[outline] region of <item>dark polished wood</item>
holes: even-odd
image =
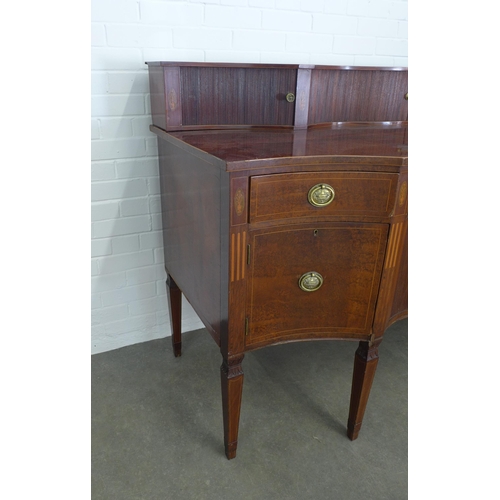
[[[182,292],[169,274],[167,277],[166,286],[169,303],[171,328],[172,346],[175,357],[181,356],[182,343],[181,334],[182,297]]]
[[[302,128],[319,123],[351,121],[390,121],[407,119],[407,100],[408,84],[406,68],[366,68],[331,66],[289,65],[148,62],[151,87],[153,124],[168,131],[242,126],[251,127],[260,125]]]
[[[252,182],[250,200],[250,224],[268,220],[285,219],[295,219],[299,217],[313,217],[317,219],[329,219],[333,216],[338,215],[372,217],[388,216],[393,207],[397,182],[398,178],[397,174],[377,173],[358,173],[352,172],[346,173],[315,172],[317,173],[294,173],[256,176],[252,176]],[[335,202],[319,210],[310,204],[302,194],[317,183],[325,183],[335,186]],[[280,203],[276,203],[275,194],[279,188]]]
[[[223,184],[228,180],[223,176],[218,162],[207,155],[183,155],[182,151],[167,141],[158,141],[160,164],[167,162],[170,168],[162,168],[160,173],[162,217],[165,266],[169,275],[173,278],[216,341],[220,344],[220,320],[228,306],[222,290],[227,289],[227,276],[220,271],[227,267],[227,253],[222,250],[221,232],[228,216],[224,194],[229,195]]]
[[[360,342],[355,355],[349,415],[348,420],[347,431],[348,437],[352,440],[357,439],[360,431],[370,392],[374,378],[379,357],[378,354],[378,349],[381,339],[374,342]]]
[[[310,95],[308,124],[331,122],[360,121],[376,122],[381,121],[398,121],[407,120],[408,101],[404,98],[407,91],[408,83],[406,71],[396,71],[373,70],[369,72],[354,69],[350,71],[342,70],[317,69],[312,72]]]
[[[228,460],[236,456],[243,381],[243,358],[248,351],[280,343],[309,340],[343,340],[360,342],[355,356],[348,428],[349,439],[357,439],[376,371],[379,344],[388,325],[407,315],[408,152],[406,84],[407,72],[402,68],[351,68],[316,66],[173,63],[150,63],[152,130],[158,137],[163,232],[174,354],[181,353],[181,290],[218,345],[222,356],[221,377],[225,452]],[[317,207],[310,202],[309,191],[316,185],[329,185],[334,196],[329,204]],[[291,85],[296,89],[295,100],[284,98]],[[300,285],[312,272],[312,289]]]
[[[408,305],[408,238],[406,234],[403,240],[402,256],[399,270],[398,271],[398,278],[396,284],[396,290],[394,296],[395,297],[391,313],[391,319],[393,318],[396,320],[401,318],[397,317],[401,314],[401,311],[406,312]]]
[[[214,125],[264,125],[268,124],[293,126],[294,105],[286,100],[286,93],[295,92],[296,84],[296,72],[292,69],[258,68],[180,67],[182,92],[181,96],[182,122],[183,126]]]
[[[295,164],[302,168],[306,157],[309,165],[313,168],[316,164],[322,172],[327,165],[343,163],[345,165],[354,162],[356,166],[364,163],[372,167],[370,171],[385,170],[378,167],[394,166],[394,172],[399,172],[399,167],[407,163],[407,122],[395,122],[397,123],[379,124],[362,123],[356,124],[338,124],[314,127],[304,130],[258,128],[235,130],[216,130],[181,132],[174,132],[168,135],[170,140],[175,138],[223,160],[228,171],[256,169],[263,166],[267,172],[270,167],[284,165],[292,170]],[[161,129],[153,128],[154,132],[163,137]],[[375,156],[378,162],[372,161]]]
[[[228,459],[235,458],[236,454],[238,435],[240,413],[244,375],[243,374],[242,365],[243,355],[230,357],[224,358],[221,367],[221,381],[223,414],[224,436],[225,453]]]
[[[252,251],[249,273],[247,299],[248,330],[246,343],[247,347],[265,346],[271,342],[316,338],[364,338],[369,340],[387,240],[387,225],[379,224],[341,223],[321,223],[274,227],[251,231],[250,240]],[[319,272],[324,280],[321,288],[313,292],[304,292],[297,284],[300,276],[310,271]]]

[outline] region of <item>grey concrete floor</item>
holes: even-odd
[[[224,455],[219,367],[221,358],[218,348],[208,333],[203,330],[183,334],[183,357],[173,358],[169,338],[139,344],[92,356],[92,498],[110,500],[144,499],[149,500],[232,500],[275,499],[402,500],[407,498],[407,321],[403,320],[389,328],[379,350],[380,359],[359,439],[351,443],[346,434],[353,360],[357,342],[301,342],[270,347],[246,354],[243,364],[245,375],[237,457],[229,462]]]

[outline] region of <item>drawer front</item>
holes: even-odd
[[[319,223],[314,226],[301,224],[290,228],[278,228],[250,231],[249,235],[251,251],[247,296],[249,300],[247,306],[248,328],[246,338],[247,346],[304,338],[318,338],[332,336],[347,338],[365,338],[370,334],[388,234],[388,224],[352,223]]]
[[[320,172],[313,173],[295,173],[255,176],[251,178],[250,211],[250,223],[272,220],[300,217],[362,216],[388,216],[391,212],[394,205],[398,174],[386,173]]]

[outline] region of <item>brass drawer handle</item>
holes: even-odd
[[[291,93],[287,93],[285,97],[287,101],[287,102],[291,103],[295,101],[295,96],[294,94],[290,92]]]
[[[331,186],[327,184],[322,183],[314,186],[309,190],[308,196],[308,200],[310,204],[316,207],[322,207],[326,206],[332,202],[335,196],[334,190]]]
[[[299,286],[303,291],[310,292],[318,290],[322,286],[323,282],[323,277],[319,273],[312,271],[313,272],[308,272],[302,275],[299,280]]]

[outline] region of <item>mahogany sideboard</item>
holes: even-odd
[[[287,65],[149,62],[152,122],[151,129],[158,137],[163,236],[174,355],[181,356],[181,296],[182,292],[222,351],[221,377],[225,452],[228,460],[236,456],[243,378],[242,361],[247,351],[285,342],[312,340],[359,341],[355,355],[347,435],[352,441],[358,437],[378,361],[378,349],[388,325],[407,316],[407,224],[408,190],[407,118],[408,110],[407,68],[396,68]]]

